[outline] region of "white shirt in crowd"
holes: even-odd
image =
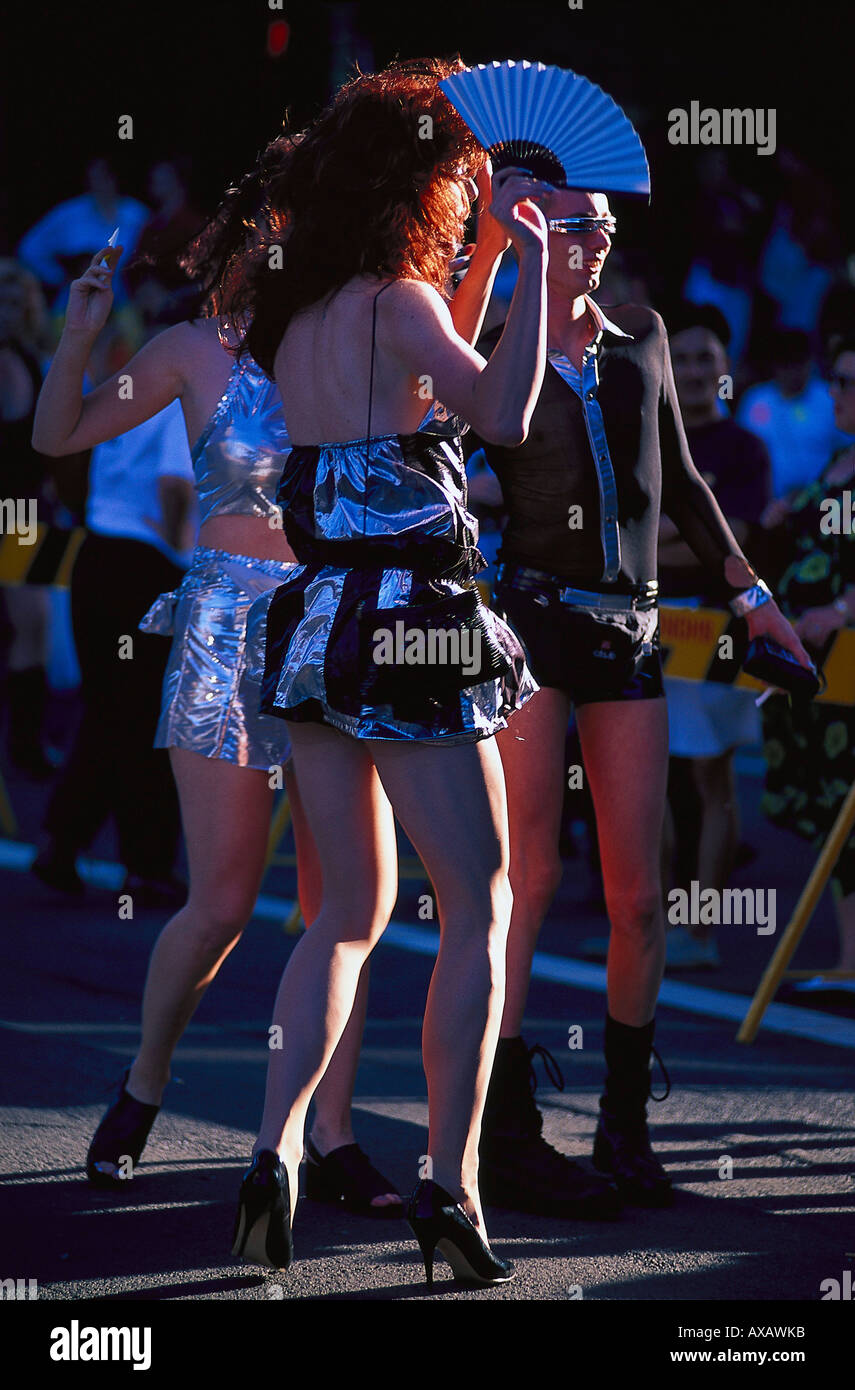
[[[22,238],[17,251],[18,259],[47,285],[55,288],[61,292],[52,308],[56,313],[65,307],[70,276],[58,258],[91,255],[104,246],[118,224],[120,242],[124,248],[121,265],[113,278],[113,289],[117,305],[127,300],[121,269],[128,264],[136,248],[141,231],[151,216],[151,209],[137,200],[123,195],[117,201],[117,211],[112,225],[104,219],[93,196],[87,193],[60,203],[46,213]]]
[[[195,482],[182,408],[177,399],[149,420],[144,421],[126,433],[96,446],[92,451],[86,517],[87,528],[98,534],[137,540],[154,546],[177,564],[188,565],[190,553],[179,554],[167,544],[156,528],[163,521],[158,492],[158,480],[167,475]]]

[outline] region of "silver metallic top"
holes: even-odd
[[[247,354],[235,362],[225,391],[193,450],[192,457],[200,510],[200,525],[215,515],[253,515],[268,519],[280,514],[275,499],[278,483],[290,448],[278,388]]]

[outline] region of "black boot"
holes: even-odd
[[[670,1179],[651,1148],[646,1122],[646,1103],[650,1093],[650,1066],[655,1020],[639,1028],[618,1023],[607,1014],[604,1045],[607,1073],[605,1089],[600,1101],[600,1117],[594,1143],[593,1161],[596,1168],[612,1177],[626,1203],[649,1207],[662,1207],[672,1204],[673,1194]],[[667,1090],[658,1100],[664,1100],[670,1092],[670,1082],[665,1072]]]
[[[543,1057],[551,1081],[563,1091],[564,1080],[552,1056],[540,1044],[529,1049],[521,1037],[500,1039],[487,1096],[479,1154],[479,1190],[486,1204],[530,1213],[581,1219],[608,1219],[618,1213],[622,1204],[615,1186],[554,1149],[542,1138],[542,1117],[532,1096],[537,1083],[532,1060],[537,1053]]]
[[[17,769],[38,780],[45,780],[56,773],[56,761],[50,757],[42,742],[42,730],[47,694],[46,674],[42,667],[34,666],[27,669],[7,672],[7,697],[9,712],[7,743],[10,762]]]

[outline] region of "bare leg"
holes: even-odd
[[[287,1168],[293,1206],[296,1196],[306,1114],[312,1094],[328,1066],[353,1010],[361,969],[389,919],[397,892],[397,854],[393,817],[365,745],[323,726],[294,724],[291,729],[295,770],[301,791],[302,806],[317,848],[323,886],[323,903],[311,927],[299,941],[284,972],[274,1008],[274,1022],[282,1028],[282,1047],[270,1051],[264,1113],[255,1152],[275,1149]]]
[[[354,1006],[343,1034],[324,1075],[314,1093],[315,1110],[311,1138],[321,1154],[327,1154],[337,1148],[355,1142],[352,1126],[352,1100],[362,1043],[368,1001],[370,961],[366,961],[360,974]],[[304,923],[310,927],[320,911],[322,894],[320,863],[302,803],[296,779],[289,763],[284,775],[293,824],[297,856],[298,890]],[[372,1199],[371,1206],[397,1205],[400,1201],[399,1194],[387,1193]],[[384,796],[378,782],[376,795]]]
[[[501,1037],[516,1038],[521,1033],[530,980],[532,960],[542,923],[560,882],[562,872],[558,844],[564,782],[563,752],[570,711],[570,699],[557,689],[543,688],[515,715],[509,726],[497,736],[507,787],[510,846],[510,882],[513,893],[513,909],[508,943],[506,996],[501,1028]]]
[[[470,1217],[485,1235],[477,1182],[479,1138],[486,1094],[498,1040],[504,993],[506,944],[512,905],[508,873],[507,810],[502,766],[495,739],[447,748],[422,744],[411,748],[372,742],[372,750],[382,781],[407,834],[421,858],[436,891],[440,923],[440,946],[429,989],[423,1029],[423,1058],[429,1097],[428,1149],[436,1181],[459,1200]]]
[[[633,702],[608,702],[583,705],[577,712],[583,755],[596,812],[606,902],[611,928],[607,969],[609,1015],[618,1022],[639,1028],[652,1020],[664,968],[665,938],[660,868],[660,851],[667,783],[668,737],[666,701],[662,699]]]
[[[362,965],[385,927],[397,887],[394,829],[386,801],[377,806],[367,760],[373,756],[385,788],[437,889],[441,924],[441,946],[430,989],[425,1021],[425,1058],[431,1114],[429,1145],[435,1177],[481,1222],[477,1191],[477,1147],[483,1101],[498,1032],[510,896],[508,887],[504,790],[498,756],[493,741],[444,749],[426,744],[406,746],[372,742],[370,750],[324,727],[296,725],[293,737],[296,770],[323,869],[324,901],[319,917],[294,951],[280,987],[275,1016],[283,1030],[284,1048],[271,1054],[265,1110],[256,1150],[276,1149],[286,1166],[294,1194],[307,1106],[349,1018]]]
[[[262,879],[272,800],[267,774],[175,747],[170,752],[181,805],[190,871],[189,897],[185,906],[165,925],[151,956],[143,1000],[142,1042],[127,1083],[128,1092],[140,1101],[158,1105],[169,1078],[172,1053],[207,988],[237,942],[252,912]]]

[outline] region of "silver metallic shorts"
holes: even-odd
[[[160,595],[138,625],[142,631],[174,637],[164,681],[161,709],[154,747],[178,747],[239,765],[264,770],[285,763],[291,753],[287,727],[280,719],[261,713],[259,706],[260,684],[264,666],[265,626],[256,622],[247,640],[247,615],[253,602],[270,590],[275,590],[296,569],[293,563],[260,559],[197,546],[188,572],[177,590]]]

